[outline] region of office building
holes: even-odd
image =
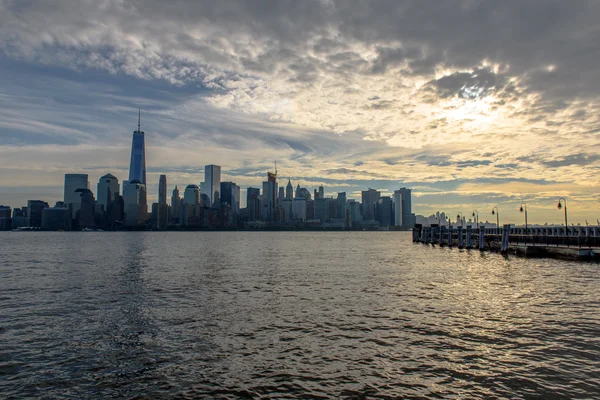
[[[279,187],[278,190],[278,196],[277,203],[280,207],[281,206],[282,202],[285,198],[285,188],[283,187]]]
[[[392,225],[392,202],[390,197],[385,196],[380,198],[376,204],[376,220],[380,222],[380,226],[385,227]]]
[[[402,226],[402,192],[399,190],[395,190],[394,193],[393,197],[394,209],[394,226],[398,227]]]
[[[319,196],[319,198],[325,198],[324,189],[323,185],[320,185],[318,190]]]
[[[87,189],[79,189],[75,192],[80,195],[81,199],[81,204],[80,208],[77,213],[77,226],[80,228],[95,228],[95,201],[94,196],[91,190]]]
[[[246,200],[247,207],[248,221],[256,221],[260,220],[260,189],[256,188],[249,187],[247,190],[247,202]]]
[[[158,203],[166,205],[167,203],[167,180],[166,175],[162,174],[159,178],[158,197]]]
[[[196,185],[190,184],[185,188],[184,193],[184,200],[187,205],[195,206],[200,204],[200,188]]]
[[[65,174],[64,187],[64,203],[65,207],[70,208],[72,214],[71,218],[75,219],[78,211],[80,207],[81,196],[75,190],[82,189],[89,189],[89,182],[87,174]]]
[[[311,195],[309,190],[305,188],[297,188],[296,193],[296,198],[305,198],[308,202],[308,200],[312,200]]]
[[[141,183],[145,188],[146,182],[146,169],[145,146],[145,135],[140,129],[140,111],[138,117],[138,130],[133,132],[131,153],[129,175],[129,183],[136,181],[136,183]]]
[[[216,165],[205,165],[205,179],[201,186],[201,192],[207,195],[209,203],[210,203],[209,207],[219,208],[220,204],[220,195],[221,173],[221,167]]]
[[[362,221],[362,217],[360,209],[360,204],[356,201],[352,199],[353,200],[348,200],[347,204],[347,208],[349,212],[349,216],[352,228],[353,227],[358,226],[361,222]]]
[[[54,207],[52,208],[44,208],[42,215],[42,229],[47,230],[52,230],[67,231],[71,230],[71,225],[72,221],[70,211],[68,208],[60,207]]]
[[[401,222],[402,220],[401,226],[408,229],[413,228],[415,223],[416,218],[412,212],[411,189],[404,188],[399,189],[401,197],[401,215],[402,213]]]
[[[127,227],[137,227],[146,223],[147,217],[146,186],[137,180],[133,180],[123,187],[123,194],[125,217],[124,225]]]
[[[282,203],[281,207],[282,211],[282,217],[279,222],[287,223],[292,219],[293,211],[293,201],[288,199],[283,199],[281,203]]]
[[[380,197],[380,192],[370,188],[366,191],[362,191],[362,216],[364,221],[370,221],[375,219],[375,205],[378,201]]]
[[[107,212],[110,204],[120,193],[119,181],[115,176],[109,173],[105,175],[100,178],[97,187],[97,204],[102,207],[103,212]]]
[[[298,220],[303,222],[307,220],[307,202],[306,198],[302,197],[295,197],[292,202],[292,220]]]
[[[181,200],[177,184],[175,188],[172,192],[171,201],[171,221],[176,224],[180,223],[179,222]]]
[[[221,194],[221,204],[228,204],[231,208],[233,216],[239,213],[240,204],[240,187],[236,183],[232,182],[221,182],[220,190]]]
[[[0,231],[3,230],[10,230],[12,221],[11,207],[9,206],[0,205]]]
[[[288,179],[288,184],[286,185],[285,192],[285,198],[289,200],[292,200],[294,196],[294,192],[292,184],[290,179]]]
[[[340,192],[339,194],[338,192],[337,203],[337,218],[345,218],[346,216],[346,203],[347,201],[346,192]]]
[[[264,201],[261,205],[262,212],[261,210],[263,220],[271,222],[276,222],[276,214],[275,214],[277,203],[277,196],[278,192],[277,181],[277,177],[276,173],[268,172],[267,175],[268,180],[263,183],[263,199]]]
[[[42,218],[43,210],[49,207],[48,203],[40,200],[28,200],[27,210],[28,226],[31,227],[37,227],[42,228]]]
[[[321,221],[321,223],[326,222],[329,218],[328,219],[329,213],[329,199],[319,197],[314,200],[314,219],[317,219]]]

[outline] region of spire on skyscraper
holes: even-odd
[[[140,130],[141,125],[140,127],[141,123],[140,125],[141,119],[141,108],[139,108],[138,111],[138,127],[137,132],[139,133],[141,129]]]

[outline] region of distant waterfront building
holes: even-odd
[[[380,197],[380,192],[370,188],[366,191],[362,191],[362,202],[363,208],[362,212],[363,220],[366,221],[375,220],[375,205],[378,201]]]
[[[308,200],[312,200],[311,195],[309,190],[305,188],[298,188],[296,191],[296,198],[305,198],[308,202]]]
[[[0,205],[0,230],[10,230],[12,221],[11,207],[9,206]]]
[[[166,205],[167,203],[167,179],[166,175],[162,174],[159,178],[158,197],[158,203]]]
[[[71,223],[72,221],[70,212],[68,208],[58,207],[54,207],[52,208],[44,208],[42,215],[42,229],[47,230],[56,230],[67,231],[71,230]]]
[[[267,175],[268,180],[263,183],[263,195],[264,203],[265,204],[261,203],[261,208],[263,208],[263,220],[272,222],[276,221],[276,212],[278,187],[277,186],[277,177],[276,173],[268,172]]]
[[[123,196],[125,211],[125,221],[124,225],[127,227],[137,227],[145,223],[146,223],[148,213],[146,189],[145,185],[135,179],[123,187]]]
[[[136,181],[146,186],[146,169],[145,146],[145,135],[140,129],[140,111],[138,117],[138,130],[133,132],[129,174],[129,183]]]
[[[220,196],[221,172],[221,167],[216,165],[205,165],[205,179],[201,187],[201,192],[207,195],[210,203],[209,207],[219,208],[220,204],[216,202],[220,200]]]
[[[337,219],[338,213],[337,209],[338,204],[338,200],[333,198],[328,198],[328,215],[327,220],[330,221],[336,219]]]
[[[233,214],[238,214],[240,206],[240,187],[236,183],[232,182],[221,182],[220,190],[221,194],[221,203],[227,203],[231,208]]]
[[[179,223],[181,199],[177,185],[176,186],[172,193],[171,200],[171,219],[173,223],[177,224]]]
[[[200,203],[200,190],[198,186],[196,185],[190,184],[185,188],[184,193],[184,201],[185,201],[187,205],[193,205],[191,206],[199,205]]]
[[[360,209],[360,205],[357,201],[352,199],[353,200],[348,200],[347,205],[347,207],[349,211],[349,216],[351,224],[351,226],[356,226],[361,223],[362,219],[362,217]]]
[[[247,207],[248,221],[260,221],[260,189],[256,188],[249,187],[247,190],[247,202],[246,200]]]
[[[76,214],[80,207],[81,203],[81,196],[75,190],[82,189],[89,189],[89,182],[87,174],[65,174],[64,187],[64,206],[70,208],[72,213],[71,217],[74,219],[76,218]]]
[[[318,190],[319,196],[319,198],[325,198],[324,188],[323,185],[320,185]]]
[[[278,188],[278,195],[277,204],[280,205],[282,204],[282,202],[285,198],[285,189],[283,186]]]
[[[292,200],[294,196],[294,192],[292,184],[290,179],[288,179],[288,184],[286,185],[285,192],[285,198],[289,200]]]
[[[95,228],[95,201],[94,196],[92,191],[88,189],[79,189],[75,192],[80,195],[81,199],[81,206],[77,214],[77,226],[80,228]]]
[[[282,205],[281,207],[283,211],[283,217],[280,222],[287,223],[292,219],[293,211],[293,201],[289,199],[283,199],[282,201]]]
[[[376,211],[377,219],[382,227],[390,226],[392,223],[392,202],[390,197],[384,196],[386,197],[381,197],[376,205]]]
[[[339,194],[338,192],[337,203],[337,218],[346,218],[346,205],[347,201],[346,192],[340,192]]]
[[[394,193],[393,197],[394,209],[394,226],[398,226],[396,227],[402,226],[402,192],[399,190],[395,190]]]
[[[314,200],[314,219],[317,219],[321,221],[321,223],[328,221],[329,209],[329,199],[319,197]]]
[[[120,191],[119,182],[117,178],[113,175],[109,173],[105,175],[100,178],[97,187],[97,203],[102,207],[104,212],[106,213],[111,202],[119,195]]]
[[[292,202],[292,220],[298,220],[304,222],[307,220],[307,202],[306,198],[302,197],[295,197]]]
[[[414,227],[415,221],[416,220],[415,216],[412,212],[411,189],[405,188],[401,188],[399,191],[401,195],[401,199],[402,203],[401,207],[402,219],[401,218],[402,224],[401,222],[402,227],[409,229]]]
[[[48,203],[40,200],[28,200],[27,210],[28,226],[33,227],[42,227],[42,218],[43,210],[49,207]]]

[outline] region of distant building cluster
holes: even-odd
[[[101,177],[97,185],[96,198],[91,190],[87,174],[64,174],[64,199],[52,207],[46,202],[39,200],[29,200],[27,206],[12,210],[7,206],[0,206],[0,230],[21,229],[66,230],[181,229],[251,229],[274,228],[373,229],[410,229],[415,226],[416,218],[412,212],[411,189],[403,188],[396,190],[392,196],[382,196],[380,191],[372,189],[362,191],[361,202],[347,198],[346,192],[337,193],[337,197],[326,197],[323,185],[312,192],[298,184],[295,189],[289,178],[286,186],[278,187],[277,172],[269,172],[261,188],[246,188],[246,209],[240,208],[240,186],[233,182],[221,182],[221,166],[206,164],[204,180],[200,185],[190,184],[183,189],[183,197],[177,185],[173,191],[169,202],[167,198],[167,175],[160,175],[158,189],[158,202],[152,204],[150,211],[147,205],[145,139],[138,120],[138,129],[133,133],[129,174],[129,179],[120,184],[118,178],[109,173]]]

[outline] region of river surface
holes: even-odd
[[[0,398],[165,398],[551,398],[600,398],[600,265],[542,259],[504,258],[500,255],[413,244],[408,232],[177,232],[87,233],[1,232],[0,237]]]

